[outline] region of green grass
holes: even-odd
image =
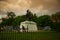
[[[0,32],[0,40],[60,40],[60,32],[27,32],[29,33],[25,32],[27,33],[21,32],[23,33],[11,32]]]

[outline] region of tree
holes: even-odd
[[[38,18],[35,13],[32,18],[32,22],[33,21],[37,23],[37,18]]]
[[[53,13],[51,17],[53,22],[60,22],[60,12],[56,12],[54,15]]]
[[[17,16],[13,22],[13,26],[17,26],[21,24],[20,23],[26,20],[26,16],[24,15],[20,16]]]
[[[7,12],[8,20],[8,24],[6,25],[11,26],[13,21],[14,21],[15,16],[16,16],[14,12]]]
[[[5,28],[8,22],[8,20],[4,18],[2,18],[2,22],[0,24],[0,28],[4,28],[0,30],[3,31],[4,30],[5,32],[5,30],[4,26]]]
[[[16,16],[14,12],[7,12],[7,16],[10,18],[14,18]]]
[[[41,27],[50,26],[51,22],[50,16],[47,15],[43,15],[43,16],[38,17],[38,26],[43,26]]]
[[[13,22],[12,25],[13,23],[13,28],[17,28],[16,29],[19,33],[18,27],[20,27],[20,23],[26,20],[26,16],[24,15],[20,16],[17,16]]]
[[[52,25],[52,29],[56,31],[60,31],[60,12],[56,12],[55,14],[52,14],[51,18],[53,22]]]
[[[60,31],[60,22],[53,22],[51,27],[53,31]]]
[[[2,21],[1,26],[6,26],[8,22],[8,20],[4,18],[2,18]]]
[[[26,16],[27,20],[31,21],[33,16],[33,13],[29,10],[27,10]]]

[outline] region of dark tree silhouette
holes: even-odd
[[[10,18],[14,18],[16,16],[14,12],[7,12],[7,16]]]
[[[27,10],[26,16],[28,20],[32,20],[31,19],[33,16],[32,12],[29,10]]]

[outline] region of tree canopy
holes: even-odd
[[[27,20],[29,21],[33,21],[36,22],[38,27],[42,27],[49,26],[53,29],[59,30],[60,32],[59,28],[60,30],[60,24],[59,26],[60,22],[60,12],[55,12],[57,13],[50,15],[52,16],[46,15],[45,15],[37,17],[37,15],[33,13],[29,10],[28,11],[27,9],[26,14],[27,15],[17,16],[17,18],[14,12],[7,12],[8,19],[4,18],[2,18],[2,23],[0,23],[1,26],[11,26],[16,27],[20,26],[20,23]],[[55,21],[57,22],[52,22]],[[51,20],[52,19],[54,20]]]

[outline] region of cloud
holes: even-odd
[[[48,14],[58,11],[60,11],[60,0],[0,0],[0,10],[4,11],[4,12],[8,11],[12,11],[16,13],[16,15],[20,15],[19,14],[21,15],[27,12],[25,11],[28,9],[29,9],[33,12],[38,14],[39,16],[42,12],[42,14]]]

